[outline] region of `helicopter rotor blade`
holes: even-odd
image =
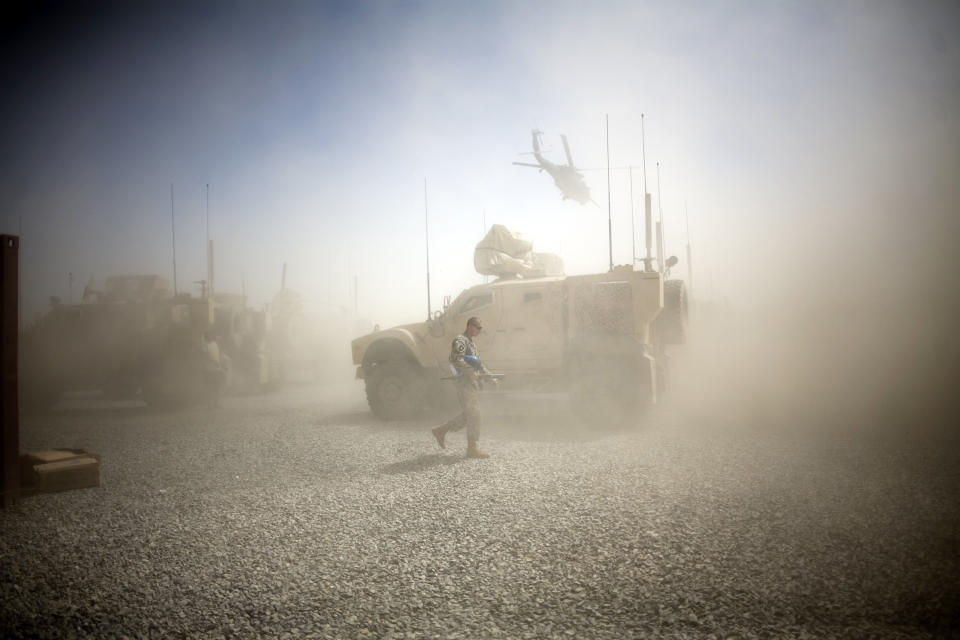
[[[536,155],[537,153],[544,154],[550,153],[554,150],[551,148],[544,148],[537,152],[532,151],[528,152],[521,152],[517,154],[519,155]]]
[[[568,143],[567,138],[565,134],[561,134],[561,138],[565,152],[565,153],[569,167],[574,167],[574,164]]]

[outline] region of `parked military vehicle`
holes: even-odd
[[[226,358],[228,373],[226,380],[227,391],[236,394],[258,393],[269,388],[271,382],[270,369],[270,355],[267,343],[267,336],[271,320],[266,310],[249,307],[245,295],[219,292],[213,295],[214,318],[213,327],[222,356]]]
[[[97,389],[116,399],[133,397],[141,390],[144,398],[151,406],[189,401],[202,393],[203,334],[213,323],[213,305],[211,300],[194,298],[186,294],[172,296],[166,279],[156,275],[108,277],[102,292],[87,286],[80,304],[62,304],[54,299],[50,310],[25,331],[21,339],[21,386],[26,407],[49,407],[68,389]]]
[[[248,307],[245,296],[226,293],[197,297],[186,294],[172,295],[166,279],[156,275],[141,276],[115,276],[107,278],[102,292],[87,286],[80,304],[63,304],[55,300],[50,310],[21,335],[21,386],[24,405],[29,408],[51,407],[65,390],[100,390],[112,399],[129,399],[139,395],[151,407],[183,406],[200,402],[204,393],[203,376],[207,356],[202,336],[210,329],[216,334],[225,363],[229,364],[227,388],[234,393],[256,393],[281,383],[283,352],[271,352],[271,345],[284,343],[271,328],[276,312]],[[280,326],[290,322],[289,310],[282,310]]]
[[[445,392],[441,378],[450,374],[448,359],[451,341],[464,330],[468,317],[477,316],[485,330],[475,339],[487,369],[506,374],[500,388],[505,391],[566,392],[573,410],[585,418],[618,422],[630,419],[657,402],[668,380],[669,346],[683,341],[686,316],[686,292],[681,280],[666,280],[659,271],[639,271],[628,265],[598,275],[506,277],[465,290],[441,312],[424,322],[400,326],[362,336],[352,341],[352,355],[357,377],[365,381],[367,400],[374,414],[383,419],[409,418],[440,402]]]

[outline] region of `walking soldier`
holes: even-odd
[[[480,377],[490,372],[484,368],[480,372],[465,360],[466,356],[480,357],[473,339],[482,331],[481,321],[476,317],[471,317],[467,322],[464,333],[453,340],[449,359],[457,374],[454,380],[461,409],[461,413],[441,426],[434,428],[432,432],[440,447],[445,449],[445,437],[448,432],[466,428],[468,445],[466,456],[470,458],[488,458],[489,454],[479,448],[479,444],[481,422],[478,395],[480,387]]]

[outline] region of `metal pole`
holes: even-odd
[[[606,136],[607,158],[608,207],[608,231],[609,253],[609,270],[613,271],[612,240],[612,224],[611,201],[610,176],[610,159],[609,136],[609,117],[607,113],[606,118]]]
[[[210,235],[209,199],[209,182],[206,185],[206,223],[207,257],[207,269],[208,297],[213,297],[213,268]]]
[[[645,152],[645,142],[644,115],[642,112],[641,117],[642,155],[643,161],[644,192],[648,194],[647,181],[646,165]]]
[[[176,255],[175,234],[174,196],[174,186],[171,182],[170,194],[171,192],[171,230],[173,259],[173,277],[174,295],[178,295],[177,282]]]
[[[689,296],[692,300],[693,294],[693,280],[692,257],[689,230],[689,219],[687,205],[685,201],[686,234],[687,238],[686,250],[687,256],[688,282],[687,287]]]
[[[630,187],[631,220],[631,232],[632,258],[631,267],[635,266],[636,262],[635,233],[634,202],[632,171],[632,166],[629,167]]]
[[[658,221],[656,225],[657,253],[658,269],[661,275],[664,271],[663,245],[662,240],[662,223]]]
[[[20,427],[18,374],[19,310],[19,237],[5,234],[0,236],[0,301],[2,308],[0,315],[0,426],[0,502],[0,507],[5,508],[13,507],[20,499],[19,449],[20,445],[19,431]]]
[[[427,295],[428,313],[427,318],[430,319],[432,311],[430,295],[430,280],[429,257],[429,238],[428,215],[427,184],[427,180],[425,176],[424,181],[424,194],[425,216],[426,259],[426,275]]]
[[[19,267],[18,269],[17,282],[18,292],[17,296],[18,308],[18,334],[23,331],[22,318],[22,282]],[[19,266],[19,252],[20,242],[22,242],[23,235],[22,230],[22,216],[18,216],[18,268]],[[18,362],[18,368],[19,366],[19,360]]]
[[[646,255],[644,259],[644,270],[648,272],[652,270],[652,214],[651,197],[647,185],[646,159],[645,156],[645,141],[644,114],[641,114],[642,147],[643,167],[644,189],[644,201],[645,205],[644,209],[645,219],[645,239]]]
[[[17,344],[19,354],[20,343],[19,338],[23,331],[22,316],[22,279],[19,266],[20,260],[19,261],[20,246],[23,238],[22,227],[22,216],[18,216],[18,220],[17,259],[17,328],[18,341]],[[17,373],[18,385],[22,375],[19,355],[18,357],[17,364]],[[2,356],[0,356],[0,361],[2,361]],[[3,276],[0,276],[1,281]]]
[[[214,241],[210,240],[208,245],[209,257],[209,278],[207,290],[208,292],[208,296],[212,299],[214,292],[215,268],[215,262]]]
[[[644,211],[646,256],[644,259],[644,270],[648,272],[652,270],[652,240],[653,236],[652,219],[652,201],[650,193],[645,193],[644,204]]]
[[[664,258],[664,240],[663,225],[662,198],[660,184],[660,164],[658,160],[656,164],[657,170],[658,198],[658,213],[659,220],[657,223],[657,232],[658,254],[659,270],[662,274],[664,270],[664,266],[663,262]]]

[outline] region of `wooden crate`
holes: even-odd
[[[21,454],[21,492],[26,495],[41,493],[48,493],[99,486],[99,456],[82,450],[46,450]]]

